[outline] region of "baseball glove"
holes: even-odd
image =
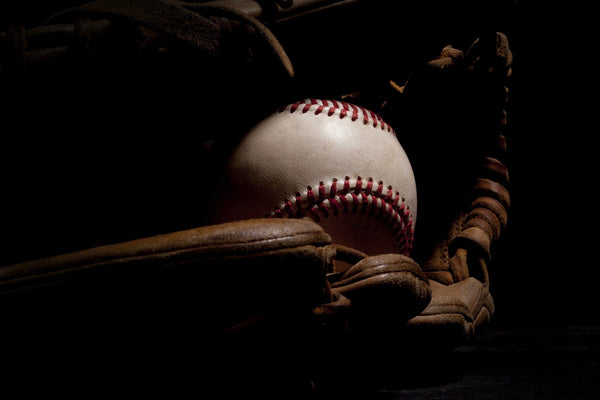
[[[349,293],[349,319],[353,321],[348,337],[337,349],[337,357],[346,368],[337,375],[329,371],[321,371],[321,375],[330,378],[318,382],[326,388],[334,381],[333,390],[403,382],[410,385],[436,375],[434,364],[443,369],[444,362],[431,363],[488,327],[494,313],[494,303],[490,290],[490,272],[487,267],[493,264],[492,256],[497,250],[507,224],[510,202],[505,131],[508,99],[508,80],[511,74],[512,55],[505,34],[495,33],[490,36],[477,40],[464,52],[451,46],[444,47],[439,56],[413,71],[406,83],[390,80],[386,90],[357,92],[345,96],[379,111],[390,124],[403,134],[399,138],[411,159],[419,189],[419,221],[416,228],[411,264],[425,274],[432,297],[424,310],[409,309],[406,304],[392,303],[391,296],[374,288],[373,292],[366,290],[370,308],[367,313],[360,308],[361,297],[355,298]],[[340,277],[331,274],[333,292],[346,296],[344,284],[351,282],[354,274],[351,269]],[[414,316],[406,320],[397,317],[399,309],[414,311]],[[363,280],[363,286],[369,287],[369,280]],[[392,304],[396,304],[396,312],[391,312]],[[396,360],[411,360],[401,364]],[[361,365],[370,365],[366,371]]]
[[[272,390],[305,387],[314,377],[315,360],[322,360],[324,337],[345,331],[351,313],[377,321],[404,321],[420,312],[429,303],[431,294],[426,277],[417,264],[408,257],[392,254],[368,257],[354,250],[334,245],[320,226],[309,220],[285,219],[256,219],[203,227],[79,251],[0,268],[0,303],[3,309],[2,341],[13,344],[5,354],[8,376],[31,376],[40,384],[63,385],[61,376],[69,376],[71,391],[97,385],[102,379],[106,388],[117,389],[121,381],[114,376],[124,374],[129,378],[123,387],[144,386],[142,391],[159,389],[172,391],[171,383],[185,379],[180,389],[189,390],[192,383],[223,394],[232,391],[264,390],[265,385]],[[326,278],[333,271],[335,258],[347,261],[360,260],[333,285]],[[58,357],[63,365],[59,374],[51,366]],[[112,369],[111,378],[102,378],[106,364]],[[201,359],[201,364],[183,362],[188,359]],[[167,385],[147,385],[155,379]],[[274,381],[263,382],[265,375]],[[27,360],[36,360],[32,367]]]
[[[386,353],[388,357],[456,347],[484,327],[494,314],[488,266],[506,225],[510,203],[505,141],[507,86],[512,57],[505,34],[495,33],[480,38],[464,51],[447,45],[436,58],[413,70],[403,81],[394,76],[382,86],[372,87],[341,97],[380,113],[395,130],[413,165],[419,193],[419,215],[411,258],[398,254],[368,254],[336,244],[320,226],[308,220],[255,219],[183,230],[0,267],[0,301],[5,312],[4,338],[18,344],[11,351],[14,361],[41,353],[56,359],[66,347],[78,362],[77,348],[88,348],[90,339],[98,349],[85,357],[87,366],[123,356],[145,374],[157,378],[180,359],[172,355],[188,353],[209,363],[216,377],[242,376],[246,386],[268,373],[282,381],[297,375],[303,384],[324,381],[334,368],[327,360],[372,360],[373,353]],[[64,52],[69,58],[85,56],[99,39],[117,34],[133,38],[139,51],[165,52],[165,41],[173,38],[201,55],[200,60],[240,61],[238,50],[257,59],[270,59],[267,74],[275,71],[289,79],[296,73],[285,50],[273,33],[249,11],[221,5],[160,0],[142,1],[97,0],[56,14],[47,21],[56,24],[76,19],[70,29],[61,24],[29,31],[15,29],[2,37],[8,56],[3,57],[3,73],[22,78],[26,65],[61,55],[59,49],[39,51],[29,48],[40,36],[63,37],[66,31],[72,39]],[[271,7],[295,11],[287,2],[264,2],[263,12]],[[38,337],[36,332],[49,332],[56,347]],[[192,374],[187,368],[173,368],[171,376]],[[85,382],[84,374],[72,367],[70,371]],[[233,38],[244,30],[243,46]],[[270,369],[256,368],[260,357]],[[339,262],[351,266],[343,271],[336,267]],[[284,364],[290,371],[277,370]]]
[[[429,214],[422,219],[418,238],[421,247],[413,254],[431,281],[432,301],[422,313],[410,321],[407,328],[420,337],[428,337],[432,346],[455,346],[470,337],[489,322],[494,312],[494,304],[489,290],[490,276],[488,268],[496,244],[506,227],[510,202],[505,131],[508,99],[508,80],[511,74],[512,55],[505,34],[495,33],[476,41],[464,52],[447,45],[438,57],[429,62],[402,86],[390,82],[405,97],[404,101],[425,106],[425,114],[435,110],[442,118],[431,126],[426,140],[433,140],[434,145],[427,147],[427,157],[417,154],[415,158],[428,164],[417,167],[422,176],[419,182],[423,185],[422,208]],[[390,103],[387,110],[405,115]],[[431,104],[439,108],[431,110]]]

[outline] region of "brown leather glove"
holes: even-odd
[[[202,316],[201,321],[207,331],[223,331],[257,318],[267,318],[270,313],[307,312],[328,299],[325,275],[331,264],[330,238],[318,225],[308,221],[249,220],[215,226],[204,227],[99,247],[0,268],[0,302],[21,309],[27,305],[34,307],[49,302],[60,302],[64,312],[71,308],[75,311],[85,303],[97,309],[115,306],[132,302],[153,305],[161,303],[191,311]]]
[[[0,268],[0,300],[6,309],[20,310],[59,301],[64,312],[74,311],[86,304],[96,309],[125,306],[132,301],[154,305],[162,303],[202,315],[202,323],[207,331],[232,333],[284,316],[318,314],[324,311],[317,306],[330,303],[341,294],[372,312],[385,310],[395,317],[407,319],[421,312],[430,300],[430,294],[427,279],[417,265],[407,257],[394,254],[369,257],[355,251],[331,245],[331,239],[317,223],[307,220],[255,219],[204,227],[99,247]],[[336,257],[347,260],[364,258],[330,286],[325,274],[333,271]]]
[[[414,236],[418,247],[413,255],[430,279],[432,294],[432,301],[423,312],[409,322],[406,333],[428,341],[430,346],[453,347],[472,336],[489,322],[494,312],[494,304],[489,288],[488,264],[492,258],[494,244],[498,242],[506,228],[510,203],[508,170],[506,164],[506,105],[508,101],[507,80],[511,73],[512,54],[505,34],[497,33],[475,42],[465,54],[449,46],[444,49],[438,58],[428,63],[423,70],[415,74],[402,89],[403,101],[415,103],[425,113],[437,113],[440,117],[439,122],[428,125],[421,122],[421,128],[430,129],[425,138],[433,149],[429,152],[419,153],[425,143],[415,143],[416,175],[424,194],[420,195],[420,230]]]
[[[0,304],[4,322],[0,338],[12,347],[6,365],[12,365],[12,374],[43,377],[57,383],[65,376],[94,385],[101,381],[113,388],[119,381],[103,377],[104,366],[128,375],[127,388],[139,379],[146,383],[150,379],[168,384],[185,379],[183,388],[200,381],[204,387],[218,386],[221,393],[242,388],[247,392],[255,384],[260,388],[305,386],[325,366],[331,344],[341,340],[349,322],[358,321],[361,325],[388,326],[387,321],[403,324],[425,308],[431,297],[427,278],[415,262],[399,254],[367,256],[354,250],[335,245],[319,225],[309,220],[289,219],[256,219],[203,227],[79,251],[0,268]],[[336,259],[356,263],[340,277],[333,279]],[[67,366],[55,371],[51,360],[61,359]],[[265,375],[275,380],[264,383]],[[186,358],[196,361],[183,364]]]

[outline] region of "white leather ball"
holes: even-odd
[[[338,101],[308,99],[284,107],[257,124],[242,140],[229,159],[214,215],[216,223],[269,216],[279,218],[311,218],[320,224],[336,243],[357,249],[369,255],[388,253],[409,254],[412,247],[417,208],[416,184],[410,162],[391,127],[376,114],[361,107]]]

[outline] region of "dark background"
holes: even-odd
[[[557,326],[598,323],[599,319],[596,280],[598,276],[594,252],[597,235],[592,228],[599,222],[593,199],[596,168],[594,161],[593,135],[595,99],[587,94],[594,92],[598,82],[593,66],[584,58],[596,40],[587,21],[585,8],[551,2],[543,5],[532,2],[520,2],[517,7],[512,26],[515,60],[512,96],[512,132],[509,143],[512,160],[512,224],[507,235],[509,250],[501,254],[497,270],[498,282],[495,287],[500,320],[512,325]]]
[[[507,33],[514,55],[507,134],[512,207],[507,231],[495,250],[491,266],[491,288],[497,307],[494,323],[498,327],[560,327],[599,323],[596,294],[597,242],[596,170],[594,105],[597,95],[593,56],[595,44],[585,21],[589,11],[565,4],[537,4],[528,1],[460,2],[424,2],[372,3],[372,10],[382,6],[384,13],[334,14],[330,24],[323,24],[324,16],[307,26],[301,20],[274,29],[296,66],[297,81],[291,82],[261,61],[242,68],[236,57],[228,68],[220,69],[183,49],[172,59],[118,49],[107,58],[50,67],[46,70],[28,70],[24,81],[3,78],[2,136],[0,170],[2,199],[1,212],[2,246],[0,264],[4,265],[94,246],[202,225],[210,189],[219,163],[220,146],[227,147],[226,135],[236,136],[278,103],[304,97],[335,96],[380,83],[391,75],[404,79],[415,66],[437,54],[448,42],[463,48],[489,27]],[[36,26],[52,13],[78,2],[18,2],[3,2],[0,11],[2,32],[13,25]]]
[[[268,50],[254,42],[252,58],[242,45],[215,61],[180,44],[164,43],[169,52],[143,51],[126,30],[123,40],[109,40],[109,51],[87,58],[78,58],[40,67],[28,66],[23,77],[0,71],[1,124],[0,151],[0,266],[100,245],[201,226],[211,201],[221,194],[212,192],[223,154],[248,127],[281,104],[307,97],[335,97],[359,90],[379,91],[391,78],[401,82],[448,43],[464,50],[483,32],[498,30],[507,34],[514,56],[506,130],[511,201],[508,227],[494,249],[490,269],[496,312],[490,329],[450,354],[422,354],[419,346],[415,358],[393,352],[387,341],[377,342],[370,363],[361,364],[335,340],[324,344],[327,351],[342,350],[353,369],[335,359],[318,370],[335,377],[326,398],[442,398],[483,399],[529,398],[598,399],[599,366],[597,226],[596,107],[598,88],[594,53],[597,47],[592,11],[574,3],[519,1],[431,1],[370,1],[359,7],[270,26],[290,55],[296,71],[296,79],[287,80]],[[181,334],[157,319],[144,301],[135,301],[115,320],[110,308],[94,313],[83,308],[74,321],[38,311],[39,322],[17,317],[24,327],[3,327],[3,370],[10,371],[5,382],[24,391],[71,393],[125,392],[175,395],[213,388],[248,391],[226,373],[224,382],[207,379],[205,354],[212,344],[194,337],[197,327]],[[47,2],[30,0],[0,3],[0,33],[15,25],[38,26],[53,12],[81,3],[75,0]],[[241,372],[242,382],[279,388],[251,359],[231,365],[224,356],[225,370]],[[433,140],[411,152],[423,165],[461,130],[456,129],[440,142]],[[279,370],[288,352],[270,355],[279,377],[304,379],[304,367]],[[263,361],[266,354],[252,345],[243,352]],[[364,384],[364,370],[381,381]],[[184,326],[202,317],[191,313]]]

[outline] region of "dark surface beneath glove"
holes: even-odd
[[[43,357],[30,358],[25,352],[18,363],[12,363],[8,374],[4,374],[7,389],[18,387],[22,394],[60,394],[66,397],[117,393],[141,396],[150,394],[171,397],[208,395],[212,398],[239,398],[256,394],[263,398],[350,399],[428,400],[459,399],[469,400],[534,399],[561,399],[595,400],[600,392],[600,327],[594,326],[569,328],[496,330],[481,335],[471,343],[446,354],[424,352],[417,358],[387,350],[384,343],[372,343],[370,356],[357,357],[356,349],[350,349],[345,358],[329,357],[306,346],[308,337],[297,331],[291,335],[270,335],[259,340],[247,339],[222,347],[201,337],[195,346],[183,346],[175,341],[169,346],[156,346],[155,336],[151,334],[144,339],[126,336],[118,343],[113,334],[92,351],[66,352],[59,347],[45,347]],[[315,361],[320,359],[322,375],[315,378]],[[331,340],[329,349],[335,346]]]
[[[353,392],[358,398],[407,400],[421,399],[425,400],[458,399],[470,400],[515,399],[571,399],[588,400],[597,399],[600,392],[600,328],[595,326],[552,329],[495,330],[480,336],[473,342],[459,348],[445,358],[437,358],[418,372],[410,374],[390,368],[378,377],[379,381],[364,391],[358,390]]]

